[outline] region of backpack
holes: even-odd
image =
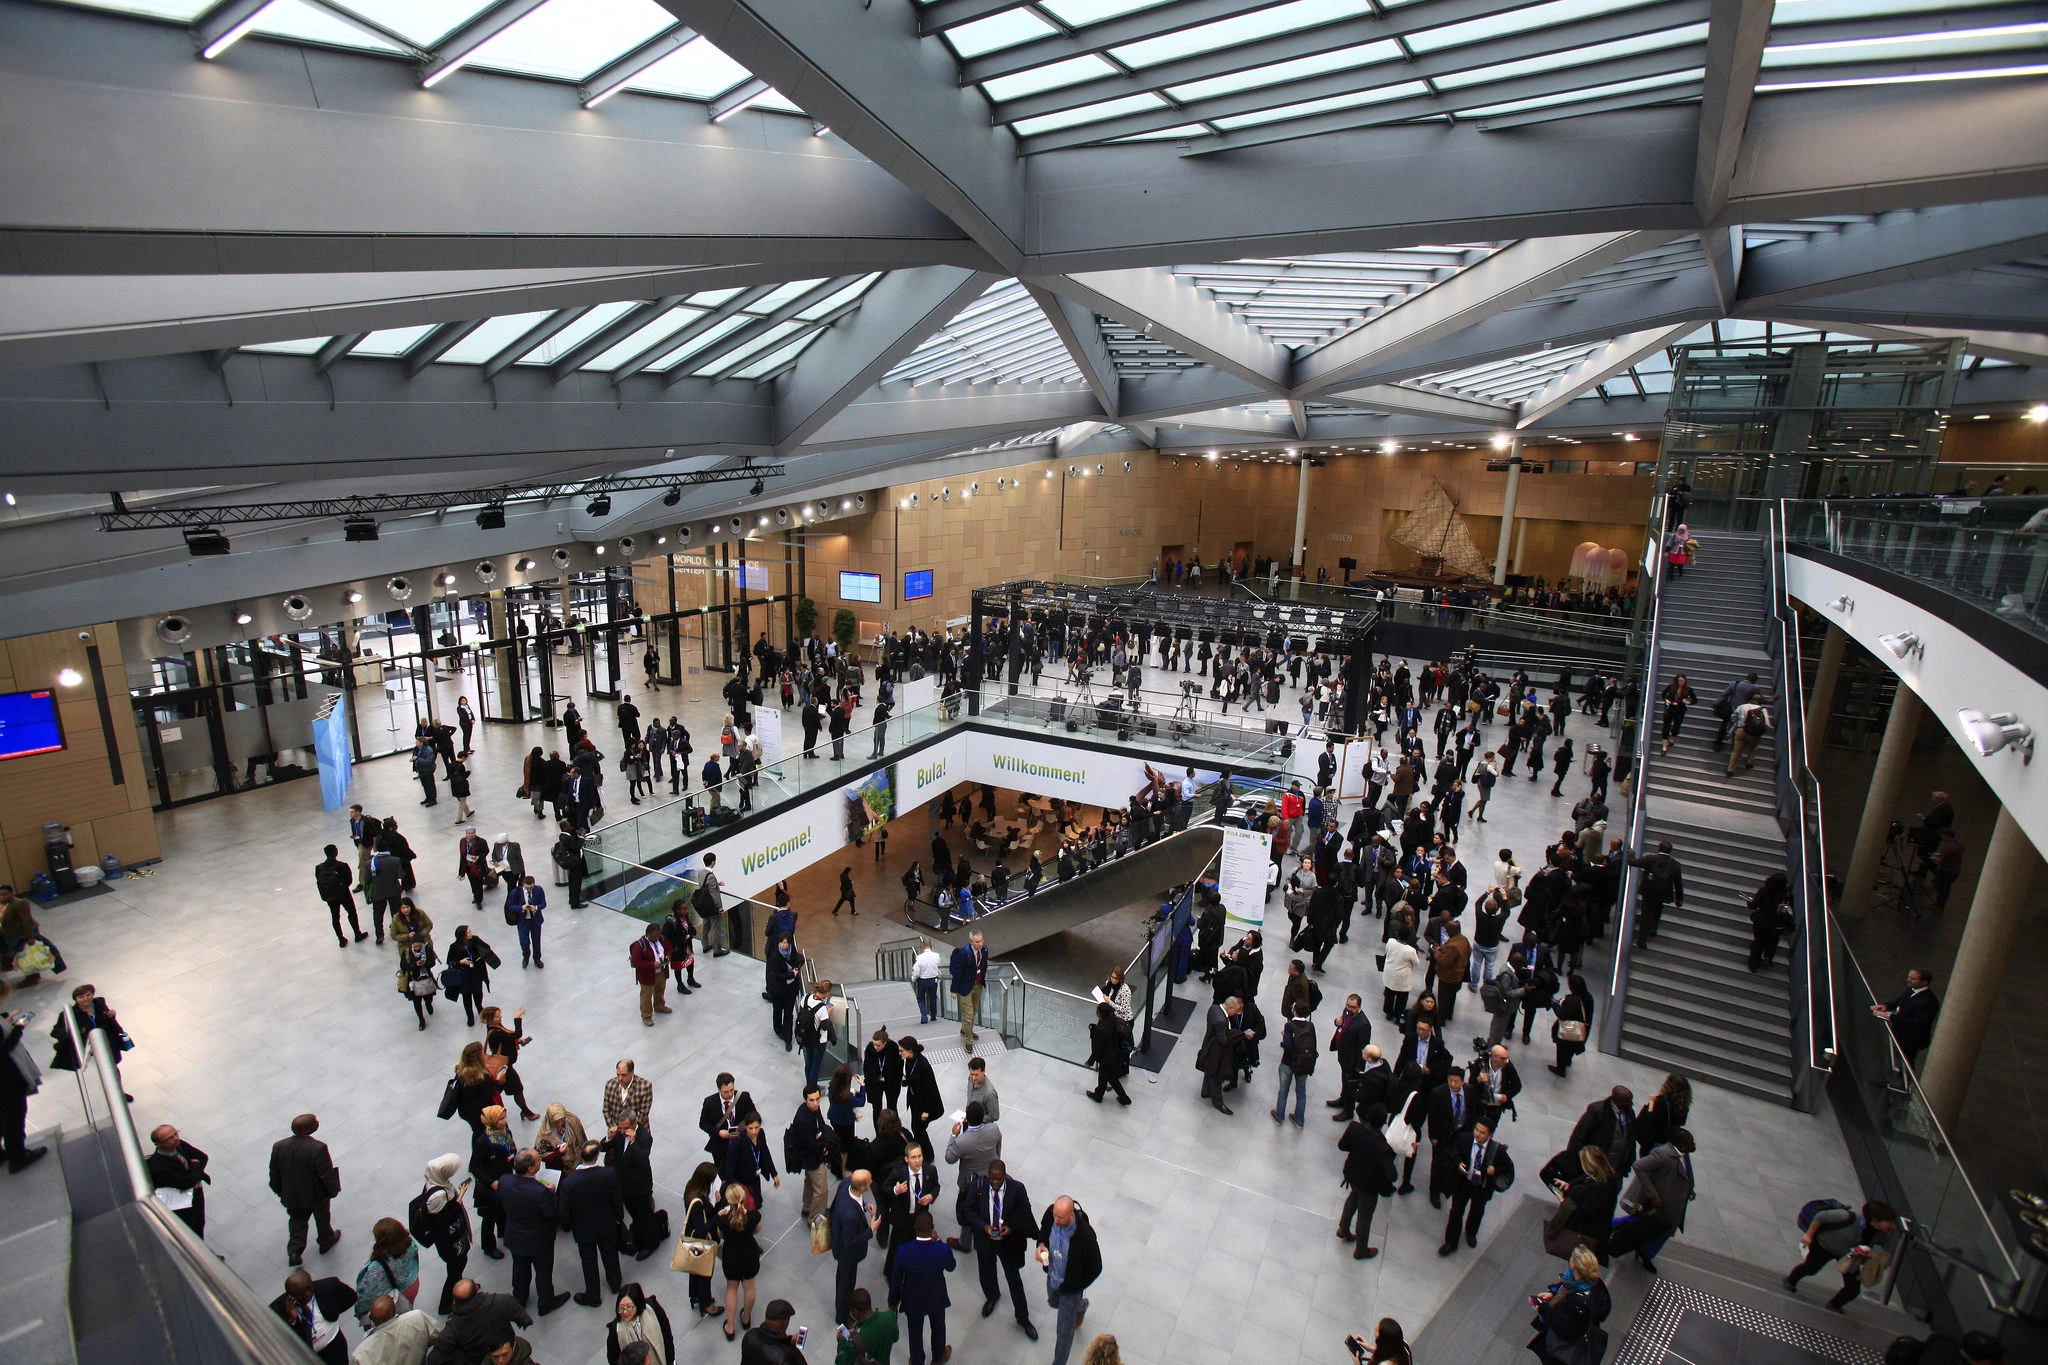
[[[1743,723],[1743,729],[1746,734],[1753,736],[1759,736],[1766,732],[1767,724],[1765,713],[1761,707],[1757,707],[1750,710]]]
[[[1480,987],[1479,994],[1482,1006],[1489,1014],[1499,1013],[1506,1001],[1506,997],[1499,976],[1487,978]]]
[[[1837,1210],[1853,1212],[1847,1205],[1833,1198],[1820,1198],[1808,1201],[1800,1207],[1796,1220],[1797,1229],[1803,1234],[1820,1214],[1827,1211]]]
[[[691,906],[702,918],[718,914],[721,908],[715,892],[706,884],[700,883],[691,898]]]
[[[436,1246],[438,1236],[434,1219],[427,1206],[432,1190],[423,1190],[410,1201],[407,1207],[408,1217],[408,1230],[415,1241],[424,1246],[431,1248]]]
[[[821,1033],[816,1007],[807,1003],[800,1011],[795,1020],[795,1032],[798,1041],[806,1046],[816,1046],[828,1042],[831,1029],[828,1016]]]
[[[1316,1036],[1312,1025],[1305,1019],[1288,1020],[1283,1040],[1282,1060],[1294,1074],[1304,1076],[1313,1074],[1317,1059]]]

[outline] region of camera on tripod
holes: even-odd
[[[1200,691],[1200,684],[1191,680],[1182,680],[1180,686],[1183,696],[1191,698],[1197,696]]]

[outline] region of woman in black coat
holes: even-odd
[[[718,1177],[718,1168],[706,1160],[698,1164],[684,1191],[683,1238],[719,1243],[722,1225],[712,1191]],[[712,1278],[710,1274],[691,1274],[687,1276],[690,1303],[700,1318],[720,1316],[725,1311],[723,1306],[715,1306],[712,1297]]]
[[[1122,1084],[1122,1078],[1129,1073],[1129,1055],[1123,1041],[1121,1029],[1110,1004],[1104,1002],[1097,1005],[1097,1018],[1089,1027],[1090,1049],[1088,1064],[1096,1070],[1098,1078],[1095,1088],[1086,1092],[1091,1100],[1101,1104],[1105,1088],[1114,1090],[1121,1105],[1130,1106],[1131,1101]]]
[[[510,1173],[517,1151],[517,1141],[509,1130],[503,1105],[490,1105],[481,1110],[481,1126],[473,1133],[469,1170],[473,1180],[472,1197],[477,1216],[479,1238],[484,1255],[495,1260],[504,1257],[497,1242],[505,1230],[506,1214],[498,1199],[495,1186],[499,1178]]]
[[[898,1049],[902,1059],[907,1124],[929,1157],[933,1151],[928,1132],[930,1124],[944,1115],[945,1108],[931,1063],[923,1056],[923,1048],[914,1038],[906,1036],[898,1041]]]
[[[722,1177],[726,1183],[738,1183],[746,1188],[752,1197],[754,1208],[759,1209],[762,1199],[762,1181],[765,1176],[776,1188],[780,1188],[780,1176],[763,1129],[763,1121],[757,1110],[741,1117],[741,1135],[728,1144]]]
[[[1557,1060],[1548,1069],[1562,1077],[1568,1073],[1573,1059],[1585,1050],[1591,1032],[1593,1017],[1593,1005],[1589,989],[1581,976],[1574,974],[1569,979],[1569,989],[1561,995],[1553,1008],[1554,1018],[1551,1035],[1556,1047]],[[1583,1024],[1584,1034],[1577,1042],[1561,1036],[1566,1023]]]
[[[622,1286],[617,1296],[615,1318],[608,1326],[607,1355],[608,1365],[618,1365],[623,1348],[634,1343],[644,1341],[657,1348],[659,1360],[674,1362],[674,1337],[669,1320],[657,1297],[646,1294],[638,1282],[630,1282]]]
[[[483,1008],[482,997],[489,984],[489,969],[500,961],[485,940],[473,934],[466,925],[456,926],[453,940],[445,958],[448,967],[461,973],[454,996],[464,1007],[467,1025],[474,1027],[477,1021],[477,1011]]]

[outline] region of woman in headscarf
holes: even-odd
[[[586,1140],[584,1127],[578,1117],[557,1101],[548,1105],[543,1115],[542,1125],[535,1138],[534,1149],[550,1168],[561,1171],[565,1164],[572,1170],[579,1164]]]
[[[473,1135],[469,1170],[474,1181],[473,1202],[477,1213],[481,1247],[484,1255],[492,1259],[502,1259],[504,1254],[496,1243],[505,1230],[506,1216],[496,1194],[495,1185],[500,1177],[511,1172],[519,1144],[510,1132],[507,1112],[502,1104],[494,1104],[482,1109],[480,1127]]]
[[[608,1328],[607,1357],[608,1365],[618,1365],[622,1352],[634,1343],[644,1343],[647,1348],[647,1365],[667,1365],[675,1359],[673,1333],[665,1311],[655,1297],[645,1294],[639,1282],[630,1282],[622,1286],[617,1296],[615,1318]]]
[[[443,1318],[452,1310],[454,1284],[463,1277],[471,1242],[470,1222],[461,1200],[472,1183],[466,1179],[458,1186],[454,1180],[461,1167],[461,1157],[455,1153],[446,1153],[431,1160],[425,1167],[422,1195],[423,1230],[432,1232],[430,1244],[442,1258],[446,1270],[438,1312]]]
[[[402,1298],[409,1307],[414,1302],[419,1288],[418,1250],[413,1240],[400,1220],[387,1217],[377,1220],[373,1227],[373,1244],[370,1257],[356,1277],[355,1286],[357,1297],[355,1311],[359,1324],[367,1331],[371,1328],[370,1307],[379,1296],[388,1295],[396,1299]]]

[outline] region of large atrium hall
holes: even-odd
[[[2030,765],[2048,718],[2048,4],[2040,0],[0,0],[0,1247],[0,1355],[13,1365],[1071,1365],[1699,1365],[1981,1365],[2048,1360],[2048,777]]]

